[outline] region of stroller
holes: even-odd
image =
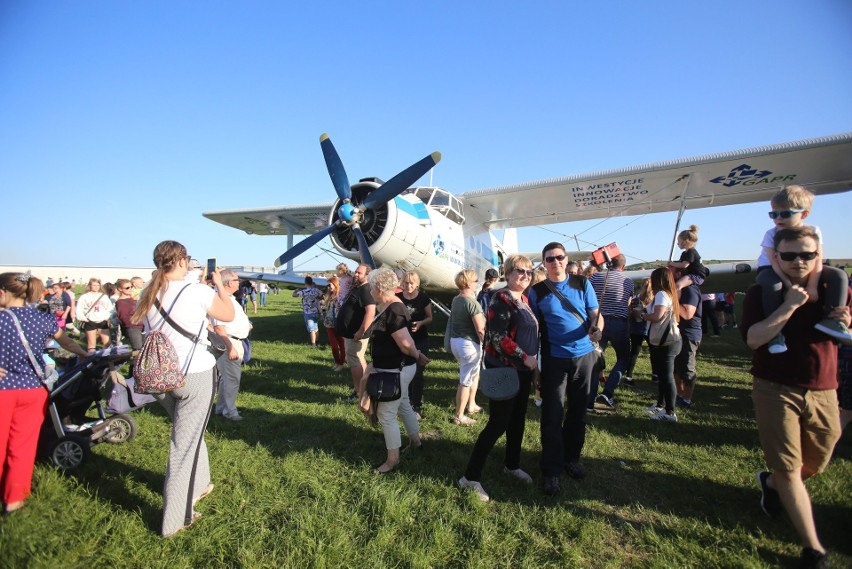
[[[42,426],[40,447],[47,450],[48,459],[55,465],[65,470],[77,468],[87,460],[91,453],[91,447],[102,442],[117,444],[131,440],[137,435],[136,421],[127,413],[155,400],[152,396],[132,394],[132,379],[126,380],[117,372],[117,368],[132,358],[132,350],[125,345],[97,351],[82,362],[73,357],[60,373],[59,378],[49,394],[47,418]],[[110,400],[116,403],[105,408],[101,397],[108,385],[113,390]],[[87,412],[94,406],[97,411],[97,418],[88,417]],[[131,380],[130,388],[125,384]]]

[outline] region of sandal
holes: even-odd
[[[383,464],[373,470],[373,473],[377,475],[383,475],[392,472],[398,467],[399,463],[398,462],[386,470],[382,470],[382,467],[386,465],[384,464]]]
[[[194,511],[192,515],[191,519],[189,523],[179,528],[174,532],[164,537],[172,537],[176,535],[182,531],[188,528],[201,518],[201,513]]]
[[[461,418],[453,417],[451,420],[452,423],[459,425],[474,425],[477,421],[465,415],[464,414]]]
[[[193,507],[200,501],[208,496],[213,490],[215,486],[211,483],[206,487],[198,497],[194,499],[193,503]]]
[[[470,409],[469,407],[468,412],[468,414],[471,415],[479,413],[483,411],[483,408],[478,406],[477,407]]]

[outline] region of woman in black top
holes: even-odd
[[[531,386],[538,371],[539,333],[538,322],[531,310],[523,293],[530,283],[533,272],[531,259],[521,255],[512,255],[505,261],[506,287],[495,292],[488,307],[485,343],[485,367],[512,367],[517,369],[519,378],[519,391],[513,398],[503,401],[492,400],[489,404],[489,420],[476,441],[464,475],[459,481],[459,487],[473,490],[481,501],[487,502],[490,498],[480,483],[481,475],[488,455],[499,438],[506,432],[506,446],[503,473],[529,484],[533,481],[530,475],[520,468],[521,449]]]
[[[422,353],[428,356],[429,343],[427,326],[432,322],[432,312],[431,299],[426,293],[419,289],[420,283],[419,275],[414,271],[406,271],[401,284],[402,291],[396,294],[407,308],[409,313],[410,319],[409,329],[416,346]],[[420,420],[422,414],[422,402],[424,386],[424,379],[423,374],[425,366],[418,363],[414,377],[409,387],[409,396],[412,408]]]
[[[420,448],[419,426],[409,400],[408,389],[416,370],[416,363],[429,364],[429,358],[418,349],[409,332],[409,311],[394,292],[400,283],[391,269],[381,268],[371,272],[369,276],[370,293],[382,309],[371,326],[370,342],[372,362],[368,365],[361,383],[361,398],[362,408],[377,404],[376,414],[383,430],[387,451],[387,460],[373,471],[380,475],[394,470],[399,463],[401,442],[401,435],[397,417],[402,419],[412,445]],[[390,402],[369,402],[365,389],[369,375],[381,371],[400,371],[401,398]]]

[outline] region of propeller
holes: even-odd
[[[353,204],[351,187],[342,162],[328,134],[321,134],[320,144],[329,174],[340,202],[336,211],[338,218],[329,226],[311,235],[291,248],[276,259],[275,266],[277,268],[300,255],[340,227],[350,227],[355,236],[362,265],[377,268],[370,252],[367,240],[361,228],[365,211],[379,208],[393,199],[407,189],[441,160],[440,152],[434,152],[402,171],[367,195],[360,204]]]

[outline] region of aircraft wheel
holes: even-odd
[[[51,462],[58,467],[64,470],[71,470],[77,468],[87,460],[91,453],[88,440],[78,436],[72,435],[66,435],[53,443],[50,447],[49,454]]]
[[[122,414],[117,414],[109,419],[107,423],[107,427],[109,431],[105,438],[106,442],[113,444],[117,444],[129,441],[135,438],[138,429],[135,420],[128,415]]]

